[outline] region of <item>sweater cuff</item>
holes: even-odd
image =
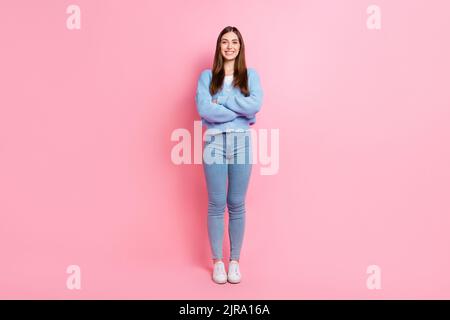
[[[228,100],[228,96],[222,95],[223,96],[219,96],[217,100],[218,104],[220,104],[224,106],[226,105],[226,101]]]

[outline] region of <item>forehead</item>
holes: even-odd
[[[230,32],[223,34],[221,38],[221,40],[230,40],[228,41],[238,40],[238,39],[237,35],[233,32]]]

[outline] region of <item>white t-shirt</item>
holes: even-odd
[[[231,90],[231,86],[233,79],[233,75],[226,75],[224,78],[224,86],[227,88],[224,90],[229,91]],[[224,132],[245,132],[249,131],[249,129],[228,129]]]
[[[224,77],[224,84],[228,86],[231,86],[233,79],[233,75],[228,75]]]

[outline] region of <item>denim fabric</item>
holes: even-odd
[[[244,235],[245,223],[245,198],[251,174],[252,164],[252,137],[249,130],[241,130],[237,129],[206,135],[203,152],[203,166],[206,179],[208,195],[208,214],[207,219],[209,240],[213,259],[223,259],[222,250],[224,231],[224,220],[225,206],[228,206],[229,218],[229,224],[228,229],[230,241],[230,259],[239,260]]]

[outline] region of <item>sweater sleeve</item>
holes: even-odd
[[[199,77],[195,99],[198,112],[201,118],[203,118],[209,122],[218,123],[222,123],[231,121],[235,119],[238,115],[233,111],[227,108],[220,104],[212,103],[212,97],[209,91],[209,85],[210,79],[209,70],[204,70]]]
[[[260,111],[263,99],[263,93],[261,85],[259,76],[255,70],[251,69],[251,72],[249,72],[249,80],[248,78],[250,95],[247,97],[234,95],[224,96],[220,96],[218,99],[218,103],[235,112],[240,115],[247,116],[245,117],[249,118],[253,117],[256,113]]]

